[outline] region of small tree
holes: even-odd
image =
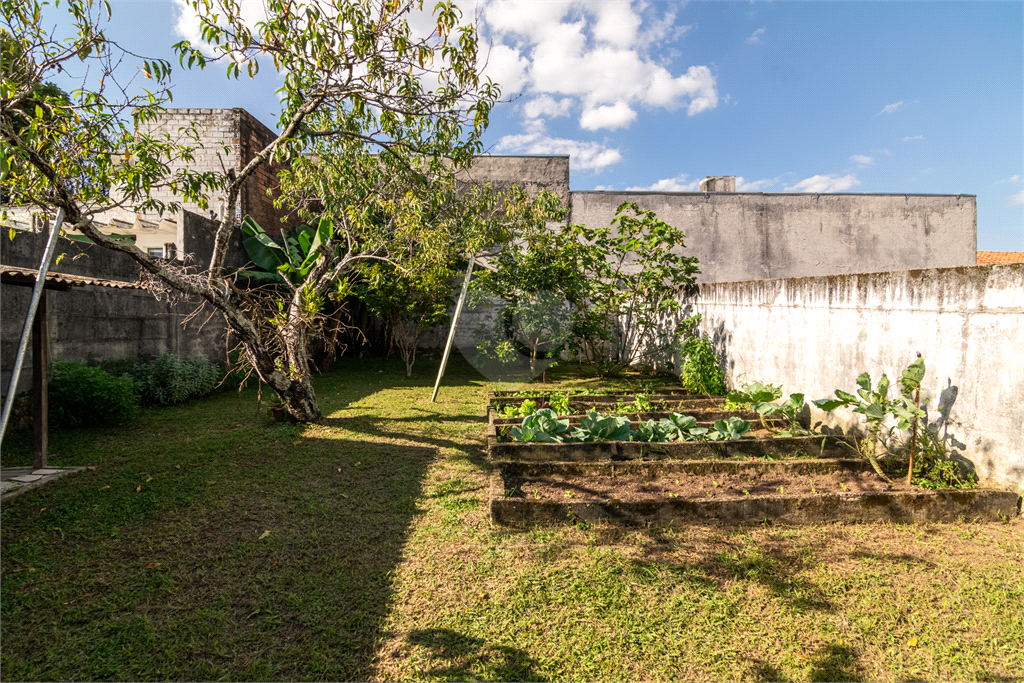
[[[656,345],[660,332],[665,345],[665,333],[674,338],[679,324],[675,319],[680,307],[677,295],[678,287],[694,283],[698,259],[675,253],[685,247],[684,232],[658,219],[654,211],[640,209],[634,202],[624,202],[619,207],[609,227],[571,226],[565,237],[586,245],[579,263],[590,284],[587,295],[581,298],[581,319],[589,323],[583,330],[585,346],[610,375],[634,363],[644,349]]]
[[[156,119],[169,96],[170,64],[160,60],[145,60],[118,47],[102,30],[103,16],[111,16],[106,0],[66,0],[74,34],[67,40],[53,38],[54,30],[45,24],[40,0],[0,0],[4,15],[2,105],[3,169],[12,202],[65,211],[65,221],[101,246],[127,253],[158,281],[175,292],[200,298],[222,312],[256,374],[280,396],[291,415],[302,422],[320,419],[320,409],[310,379],[308,340],[312,312],[358,262],[384,257],[388,233],[403,230],[398,194],[369,195],[384,170],[400,170],[402,178],[421,178],[428,172],[441,177],[468,163],[477,152],[498,88],[479,76],[475,27],[460,25],[459,12],[449,1],[437,4],[429,36],[414,35],[408,16],[422,7],[422,2],[393,0],[266,0],[266,19],[253,27],[243,21],[240,0],[191,0],[213,59],[185,40],[176,45],[180,63],[202,68],[215,61],[226,62],[228,77],[257,74],[262,56],[270,59],[283,78],[280,133],[241,168],[221,176],[191,172],[188,167],[199,134],[192,129],[185,144],[139,132],[139,124]],[[224,269],[239,193],[259,167],[272,161],[301,167],[313,144],[337,144],[363,174],[332,177],[335,182],[357,186],[357,192],[336,193],[340,198],[376,197],[365,204],[340,203],[330,207],[328,230],[317,250],[319,256],[299,285],[287,283],[271,341],[257,316],[264,312]],[[119,204],[141,212],[175,209],[152,198],[150,188],[166,184],[183,199],[205,206],[205,192],[222,185],[227,205],[217,229],[211,258],[198,274],[150,256],[130,242],[105,236],[88,219],[95,213]],[[41,88],[56,73],[82,60],[101,71],[72,95],[70,105],[42,93]],[[137,60],[140,74],[157,85],[154,91],[130,96],[131,83],[118,83],[116,67],[121,59]],[[367,230],[367,225],[383,216],[383,230]]]
[[[517,227],[513,231],[515,242],[505,245],[488,259],[489,267],[478,274],[472,286],[473,303],[488,305],[495,299],[504,303],[496,318],[493,330],[482,330],[484,338],[478,348],[486,355],[508,362],[524,355],[529,358],[531,376],[537,376],[537,360],[556,352],[572,339],[577,309],[582,306],[591,286],[580,266],[586,248],[574,239],[565,237],[566,227],[555,224],[565,219],[567,211],[556,194],[544,191],[531,201],[519,188],[513,188],[504,206]]]
[[[375,263],[367,266],[360,272],[361,282],[355,289],[356,294],[367,306],[369,310],[387,323],[393,343],[397,347],[406,367],[406,377],[411,377],[418,347],[424,331],[432,327],[448,323],[448,310],[453,298],[453,284],[459,272],[452,265],[438,264],[410,271],[403,271],[391,264]]]

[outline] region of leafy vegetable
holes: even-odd
[[[650,418],[647,423],[643,423],[639,424],[637,429],[631,433],[630,440],[638,442],[664,442],[669,440],[670,436],[669,430],[660,423]]]
[[[679,439],[680,440],[695,440],[704,439],[709,430],[707,428],[697,427],[697,421],[695,417],[683,415],[678,413],[673,413],[669,418],[663,418],[660,422],[660,426],[666,433],[669,440]]]
[[[631,435],[630,422],[629,417],[617,415],[602,415],[595,410],[589,410],[586,417],[581,419],[579,427],[572,430],[571,435],[574,440],[584,442],[609,441],[628,441]]]
[[[774,401],[782,397],[782,388],[770,384],[766,386],[759,382],[755,382],[746,386],[743,390],[734,390],[728,393],[727,400],[737,404],[750,404]]]
[[[751,439],[755,437],[746,434],[750,429],[750,423],[735,416],[729,418],[728,421],[722,420],[716,421],[707,436],[708,440],[728,440]]]
[[[568,440],[564,435],[569,429],[569,420],[559,420],[556,414],[551,409],[540,409],[525,418],[521,427],[512,427],[511,432],[513,439],[520,442],[541,442],[560,443]]]

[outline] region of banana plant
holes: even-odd
[[[659,424],[663,430],[667,433],[669,440],[673,440],[677,439],[682,441],[693,440],[699,440],[705,438],[709,430],[703,427],[697,427],[697,421],[695,417],[684,415],[678,413],[674,413],[670,416],[662,419]]]
[[[713,441],[726,440],[753,439],[754,437],[746,434],[750,429],[750,423],[737,417],[733,416],[726,420],[717,420],[707,435],[708,439]]]
[[[592,409],[580,421],[580,426],[570,432],[573,440],[583,442],[610,441],[628,441],[631,435],[630,422],[628,416],[614,415],[603,415]]]
[[[333,232],[333,224],[329,217],[322,217],[315,227],[303,223],[291,229],[284,238],[283,245],[274,240],[252,217],[247,215],[242,221],[241,230],[243,237],[242,244],[253,263],[263,271],[248,269],[241,271],[250,282],[257,285],[272,284],[301,286],[312,268],[321,256],[320,247],[329,240]]]
[[[525,418],[521,427],[511,427],[511,433],[514,440],[520,442],[534,442],[561,443],[568,440],[565,434],[569,428],[569,420],[559,420],[556,413],[549,409],[540,409]]]

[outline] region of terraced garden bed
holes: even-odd
[[[727,410],[725,398],[666,393],[638,397],[634,395],[590,395],[569,397],[569,407],[580,413],[562,417],[560,443],[513,440],[512,428],[523,425],[517,435],[525,437],[524,417],[504,416],[505,406],[531,401],[539,408],[548,404],[552,396],[516,397],[491,394],[488,410],[488,451],[494,470],[491,483],[491,516],[496,523],[518,525],[576,522],[608,522],[627,525],[716,523],[735,524],[849,522],[941,522],[965,519],[996,520],[1017,514],[1015,493],[985,490],[924,490],[878,476],[858,454],[854,438],[827,435],[775,436],[788,422],[775,418],[764,418],[752,410]],[[588,433],[575,430],[586,418],[585,409],[619,414],[620,438],[637,438],[641,425],[680,413],[692,417],[706,433],[716,421],[739,418],[750,423],[749,438],[705,440],[706,436],[668,441],[608,440],[580,441]],[[657,406],[658,410],[628,412],[637,406]]]

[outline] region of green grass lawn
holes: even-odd
[[[512,530],[492,526],[488,517],[484,411],[489,384],[456,357],[436,405],[427,402],[438,361],[421,361],[409,380],[400,361],[344,359],[315,382],[327,420],[318,426],[273,423],[257,406],[255,390],[226,391],[182,407],[146,410],[128,427],[52,433],[51,465],[94,467],[2,503],[0,674],[4,680],[341,680],[358,679],[657,680],[1019,680],[1024,674],[1022,527],[1019,518],[1008,523],[735,528],[629,529],[595,526]],[[4,466],[31,464],[26,437],[14,435],[3,443]],[[565,366],[547,374],[550,383],[608,387]]]

